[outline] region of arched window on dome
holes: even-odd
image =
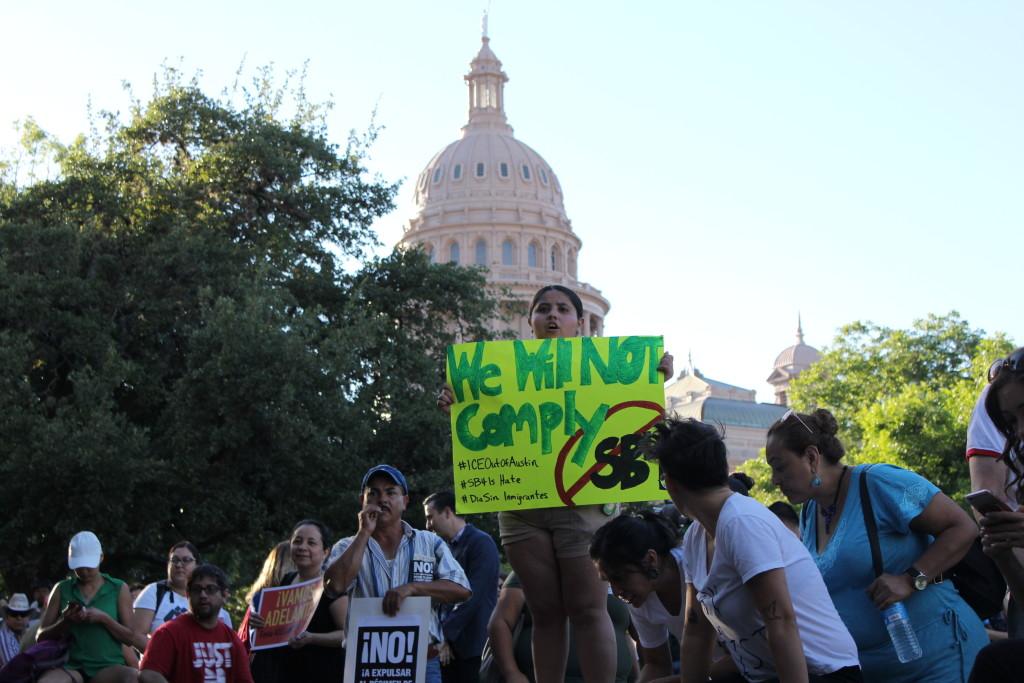
[[[539,173],[542,183],[546,186],[549,184],[548,175],[543,167],[539,167]]]
[[[487,245],[484,239],[478,239],[475,245],[475,263],[478,265],[487,266]]]
[[[507,162],[501,162],[499,166],[499,173],[500,177],[505,178],[509,178],[509,166]]]
[[[514,245],[511,239],[506,239],[502,245],[502,264],[509,266],[514,265],[515,259]]]
[[[477,162],[475,172],[476,178],[485,178],[485,173],[486,167],[484,162]]]
[[[539,267],[539,245],[535,242],[531,242],[528,246],[528,267],[535,268]]]
[[[569,275],[576,279],[577,275],[577,266],[576,253],[574,249],[570,249],[568,253],[567,262],[568,260],[568,271]]]
[[[460,261],[460,248],[458,242],[452,242],[449,247],[449,260],[451,263],[458,264]]]
[[[433,183],[438,185],[443,175],[443,167],[439,165],[435,170],[433,177]]]
[[[553,246],[550,254],[551,270],[556,271],[562,271],[561,257],[561,253],[558,246]]]
[[[462,164],[455,164],[453,171],[453,180],[460,180],[462,175]]]
[[[529,165],[523,164],[521,168],[522,176],[524,181],[530,181],[531,177]]]

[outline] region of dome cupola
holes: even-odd
[[[772,372],[766,381],[774,387],[776,403],[782,405],[788,405],[789,382],[821,358],[820,352],[815,348],[805,344],[801,318],[798,313],[798,325],[796,333],[797,343],[784,349],[776,358]]]

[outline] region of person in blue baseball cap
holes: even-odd
[[[404,495],[408,496],[408,486],[404,475],[396,468],[390,465],[384,464],[380,464],[367,471],[362,480],[361,489],[365,490],[370,479],[376,474],[383,473],[392,479],[393,482],[401,487]]]
[[[337,541],[331,552],[325,577],[328,590],[347,594],[352,598],[382,598],[384,614],[396,615],[405,597],[424,596],[432,598],[434,606],[430,627],[426,683],[441,683],[441,670],[437,655],[443,636],[438,610],[440,605],[461,603],[469,599],[472,593],[465,571],[454,558],[447,543],[433,532],[415,529],[401,518],[409,503],[408,486],[405,476],[396,468],[386,463],[369,468],[362,480],[357,535]]]

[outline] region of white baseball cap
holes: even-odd
[[[68,565],[70,569],[84,568],[98,568],[102,557],[102,549],[99,539],[92,531],[82,531],[73,536],[69,544],[68,557]]]

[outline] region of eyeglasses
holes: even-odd
[[[205,585],[194,585],[189,587],[189,591],[190,595],[197,596],[204,594],[208,596],[213,596],[223,592],[220,586],[216,584],[207,584]]]
[[[806,430],[813,435],[814,433],[813,429],[801,418],[799,414],[792,409],[790,409],[778,420],[778,424],[783,425],[790,417],[794,417]]]
[[[174,556],[169,558],[168,563],[176,566],[192,564],[195,563],[195,559],[191,557],[182,558],[180,557]]]
[[[1012,372],[1019,372],[1024,371],[1024,349],[1019,349],[1004,358],[998,359],[989,367],[988,374],[988,382],[992,383],[1005,368]]]

